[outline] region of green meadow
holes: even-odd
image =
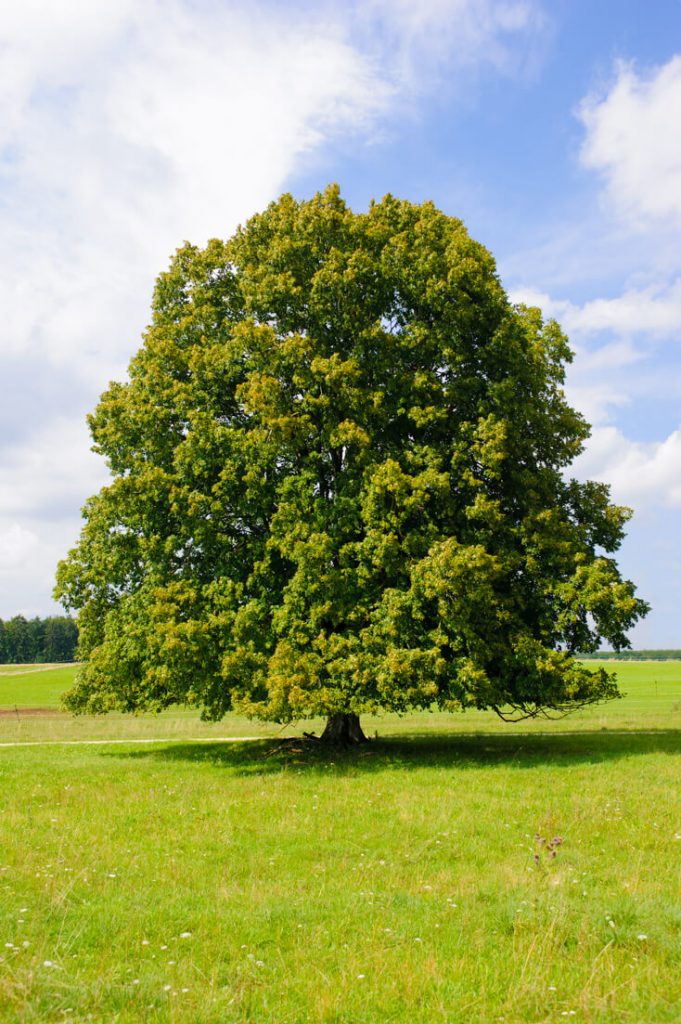
[[[234,718],[202,724],[194,712],[170,712],[154,717],[74,719],[58,711],[58,696],[72,677],[72,667],[16,673],[16,665],[0,669],[0,1021],[4,1024],[68,1021],[119,1024],[144,1021],[207,1024],[382,1024],[386,1022],[624,1022],[638,1024],[681,1021],[681,662],[617,664],[623,700],[558,721],[507,725],[487,714],[390,716],[362,722],[375,741],[353,752],[327,752],[295,740],[309,723],[285,730]]]
[[[71,685],[75,672],[75,666],[42,666],[0,665],[0,710],[10,708],[45,708],[58,709],[60,695]]]

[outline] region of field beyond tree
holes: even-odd
[[[0,821],[0,1017],[5,1024],[33,1021],[172,1022],[179,1024],[441,1022],[676,1022],[681,1019],[679,862],[681,850],[681,663],[617,665],[623,700],[556,722],[505,726],[492,714],[388,716],[362,723],[380,736],[365,748],[333,753],[300,743],[299,733],[228,717],[222,723],[201,723],[194,713],[71,719],[55,706],[73,668],[0,676],[0,743],[38,744],[0,747],[2,814]],[[259,738],[230,744],[219,739],[238,735]],[[96,746],[70,742],[87,738],[105,740]]]

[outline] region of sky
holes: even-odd
[[[571,468],[575,476],[610,482],[614,499],[635,509],[618,561],[653,609],[631,634],[633,646],[681,648],[681,0],[549,0],[369,0],[277,2],[210,0],[26,0],[0,9],[0,616],[51,614],[55,566],[78,538],[81,506],[108,479],[102,461],[91,452],[85,418],[110,380],[122,380],[148,320],[153,282],[179,244],[225,236],[285,190],[305,199],[334,180],[357,212],[388,192],[413,201],[432,200],[492,251],[510,298],[538,305],[565,328],[575,354],[565,390],[594,427],[587,448]]]

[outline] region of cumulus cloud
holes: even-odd
[[[681,323],[681,277],[668,284],[660,283],[643,288],[626,289],[620,296],[591,300],[579,305],[567,299],[558,299],[536,289],[516,289],[513,293],[513,301],[538,306],[546,315],[557,319],[569,334],[589,334],[611,331],[627,336],[641,331],[653,335],[678,337],[679,327]]]
[[[630,404],[642,376],[642,364],[649,360],[651,342],[677,341],[681,319],[681,279],[669,284],[626,290],[619,296],[588,301],[580,305],[567,299],[557,299],[537,289],[519,288],[512,293],[513,301],[539,307],[545,316],[557,319],[570,338],[575,359],[567,374],[566,393],[571,403],[583,413],[594,428],[585,451],[571,467],[571,473],[581,478],[590,478],[610,483],[616,500],[640,508],[658,505],[681,506],[681,426],[660,441],[639,443],[612,424],[613,414]],[[658,380],[666,371],[663,366],[647,374],[646,385],[652,391],[665,391]]]
[[[299,11],[169,0],[135,4],[121,0],[103,0],[95,6],[72,0],[47,5],[33,1],[5,9],[0,16],[0,46],[3,52],[0,92],[0,174],[11,201],[0,210],[0,301],[7,317],[0,339],[0,352],[31,355],[70,367],[92,384],[121,374],[144,323],[153,277],[184,238],[200,243],[215,234],[229,235],[236,224],[274,197],[301,159],[329,137],[345,131],[361,142],[399,96],[392,44],[449,54],[455,62],[488,61],[488,51],[527,25],[530,3],[475,3],[470,0],[433,0],[413,13],[412,5],[374,2],[370,39],[360,32],[363,6]]]
[[[575,358],[568,372],[566,391],[573,404],[580,409],[591,423],[601,424],[607,421],[615,410],[628,404],[635,389],[641,385],[641,364],[650,360],[651,352],[662,343],[676,343],[681,322],[681,279],[670,284],[628,289],[619,296],[590,300],[580,304],[564,298],[557,298],[534,288],[516,288],[511,293],[512,301],[540,308],[545,317],[556,319],[568,336]],[[655,378],[648,373],[645,378],[647,387],[656,388]],[[665,372],[663,367],[656,372],[662,377]]]
[[[283,18],[252,18],[235,8],[206,7],[203,17],[182,3],[132,5],[113,3],[95,7],[72,3],[18,7],[0,26],[6,82],[0,93],[4,126],[1,170],[13,203],[2,215],[0,299],[11,315],[0,344],[4,350],[30,352],[57,363],[65,361],[93,381],[121,371],[143,323],[153,276],[185,237],[201,243],[213,234],[230,234],[238,221],[268,202],[301,157],[332,131],[362,131],[387,105],[393,91],[361,53],[319,24],[297,33]]]
[[[595,429],[585,452],[574,464],[574,471],[578,476],[602,480],[611,484],[613,493],[616,500],[638,506],[646,504],[666,504],[681,507],[681,425],[660,442],[648,443],[632,441],[614,426],[602,426]]]
[[[579,114],[587,130],[580,157],[585,166],[599,171],[605,180],[608,196],[623,214],[642,223],[670,217],[681,223],[681,134],[678,129],[681,116],[681,56],[675,56],[667,63],[648,72],[638,72],[633,64],[622,63],[618,66],[615,81],[605,95],[593,95],[585,98]]]

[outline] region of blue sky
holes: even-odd
[[[2,297],[0,439],[0,617],[50,612],[54,565],[78,536],[80,506],[106,479],[104,468],[90,452],[84,418],[110,379],[122,379],[146,323],[153,280],[180,242],[223,235],[285,190],[303,198],[335,180],[355,210],[389,191],[413,200],[431,199],[492,250],[510,296],[538,304],[566,328],[576,353],[567,392],[593,425],[592,440],[573,471],[612,483],[614,498],[636,509],[619,561],[654,609],[631,637],[636,646],[681,646],[681,130],[681,4],[571,0],[379,0],[278,4],[191,0],[28,0],[0,11],[0,293]]]

